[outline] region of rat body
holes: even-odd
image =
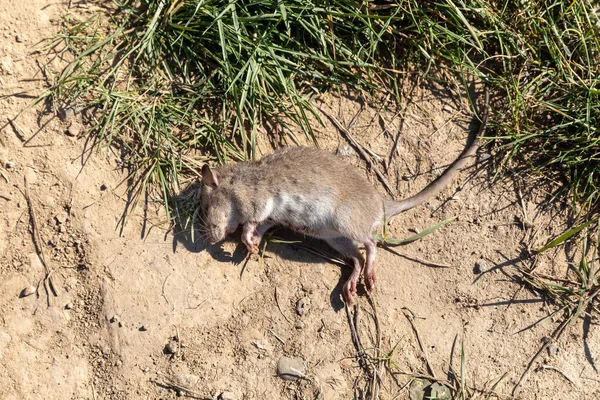
[[[212,169],[206,164],[202,169],[203,184],[201,199],[207,238],[213,244],[223,240],[227,234],[236,230],[239,225],[243,226],[242,240],[250,253],[258,253],[263,234],[274,225],[281,225],[306,235],[322,239],[338,252],[352,260],[354,269],[343,289],[345,300],[352,304],[363,265],[366,289],[372,291],[375,284],[374,264],[376,253],[376,242],[371,234],[383,223],[384,217],[388,219],[425,201],[439,192],[477,151],[477,137],[483,133],[487,116],[486,110],[479,131],[460,157],[438,178],[419,193],[405,200],[395,201],[384,198],[358,170],[339,157],[323,150],[305,147],[284,147],[259,160],[224,166]],[[360,245],[365,247],[365,258],[360,251]]]

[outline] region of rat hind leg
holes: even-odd
[[[375,274],[374,263],[376,255],[376,248],[377,250],[376,242],[372,239],[368,239],[363,243],[365,247],[366,255],[366,260],[364,273],[364,277],[366,288],[370,293],[374,288],[376,279]]]
[[[345,300],[352,306],[353,298],[357,292],[357,285],[360,278],[360,273],[365,261],[356,242],[346,237],[337,237],[333,238],[325,239],[330,246],[346,257],[350,258],[353,263],[353,270],[350,277],[343,287],[343,292]]]

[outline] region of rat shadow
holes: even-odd
[[[181,245],[189,252],[196,253],[206,251],[215,261],[230,263],[240,267],[240,278],[244,275],[250,258],[246,248],[241,242],[241,226],[234,232],[228,235],[224,241],[215,245],[209,244],[204,238],[200,207],[200,195],[202,188],[201,182],[194,182],[186,187],[175,197],[171,200],[175,223],[172,231],[172,251],[176,252]],[[261,244],[261,256],[266,260],[272,258],[271,254],[276,254],[281,258],[288,261],[316,264],[326,262],[339,266],[341,271],[340,279],[330,293],[330,304],[336,312],[344,308],[343,294],[343,286],[350,276],[352,271],[351,264],[345,261],[342,256],[328,246],[324,241],[303,235],[281,227],[274,227],[266,233]],[[226,242],[235,242],[236,246],[233,252],[224,250],[221,244]],[[365,289],[361,281],[358,288],[358,296],[364,295]]]

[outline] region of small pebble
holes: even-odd
[[[144,332],[148,330],[148,328],[144,325],[142,325],[139,329],[140,332]]]
[[[179,344],[177,340],[173,339],[167,344],[165,348],[165,352],[168,354],[176,354],[179,348]]]
[[[5,164],[5,168],[8,169],[10,169],[15,168],[16,164],[15,162],[11,161],[7,161]]]
[[[82,129],[82,126],[77,122],[72,122],[67,130],[67,134],[70,136],[71,136],[75,137],[79,135]]]
[[[298,300],[296,306],[296,311],[299,316],[301,316],[305,315],[308,311],[310,307],[310,299],[306,297]]]
[[[70,302],[66,304],[65,307],[66,310],[72,310],[74,306],[73,307],[73,303],[70,303]]]
[[[192,387],[196,385],[200,379],[199,376],[188,374],[176,374],[172,376],[172,380],[176,383],[182,386],[188,387]]]
[[[295,328],[299,330],[303,329],[304,327],[304,323],[300,321],[297,321],[295,324]]]
[[[557,355],[558,351],[558,346],[555,344],[557,343],[553,343],[549,344],[547,349],[549,356],[553,357]]]
[[[65,211],[61,212],[54,216],[58,224],[63,224],[67,221],[68,217],[68,215]]]
[[[352,147],[348,144],[344,143],[339,146],[337,150],[337,154],[344,157],[352,157],[356,156],[356,153]]]
[[[102,184],[100,187],[100,190],[103,191],[104,191],[108,188],[106,184]]]
[[[277,370],[277,374],[281,379],[286,380],[295,381],[305,376],[305,371],[306,367],[303,359],[299,358],[292,358],[283,356],[278,360]]]
[[[25,39],[24,35],[20,34],[19,34],[15,36],[15,39],[17,43],[22,43]]]
[[[37,287],[35,286],[31,286],[24,288],[20,293],[19,297],[22,298],[27,297],[36,293],[37,291]]]
[[[110,323],[114,323],[118,321],[118,317],[117,316],[113,316],[109,321]]]
[[[237,400],[237,396],[232,392],[226,391],[220,394],[218,399],[221,400]]]
[[[483,152],[478,154],[478,159],[481,163],[482,162],[489,160],[492,157],[490,153]]]
[[[473,268],[473,273],[476,274],[481,274],[481,273],[486,271],[487,270],[487,266],[485,262],[481,260],[476,262]]]
[[[59,112],[59,118],[64,121],[68,120],[74,117],[75,113],[75,112],[72,108],[69,108],[65,109],[61,109]]]

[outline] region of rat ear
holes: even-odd
[[[211,187],[216,188],[219,186],[219,182],[217,177],[216,175],[208,165],[209,164],[205,164],[202,168],[202,172],[203,184]]]

